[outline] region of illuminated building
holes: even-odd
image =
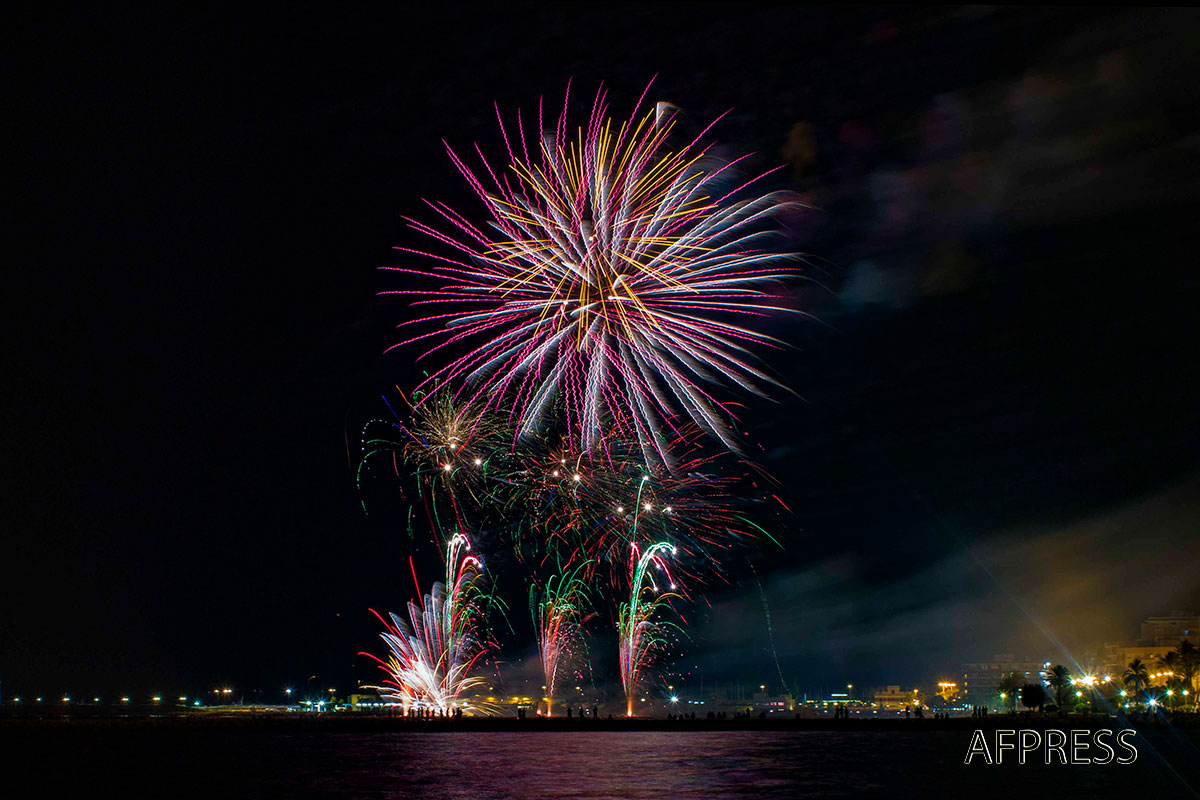
[[[1172,611],[1169,615],[1144,619],[1140,626],[1140,638],[1135,641],[1105,643],[1105,671],[1113,675],[1120,676],[1134,659],[1141,659],[1144,664],[1152,665],[1178,646],[1183,639],[1187,638],[1194,642],[1200,639],[1200,615],[1187,611]]]
[[[873,701],[880,708],[884,710],[902,710],[906,707],[913,707],[924,704],[925,699],[918,689],[902,690],[899,685],[889,685],[884,688],[876,690],[873,695]]]
[[[1040,673],[1044,662],[1017,658],[1011,654],[1000,654],[993,656],[993,661],[967,663],[963,665],[963,681],[961,689],[965,693],[967,705],[994,706],[998,704],[1000,682],[1010,673],[1017,672],[1023,676],[1023,683],[1041,683]]]

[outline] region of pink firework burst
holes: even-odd
[[[670,442],[689,419],[733,450],[738,447],[729,406],[713,394],[736,387],[759,395],[775,381],[760,368],[750,346],[781,343],[746,326],[754,318],[787,310],[771,287],[795,275],[798,255],[779,251],[774,216],[798,203],[785,192],[732,201],[752,180],[737,184],[733,161],[719,161],[702,142],[712,124],[684,146],[671,146],[675,107],[662,103],[639,115],[645,91],[628,121],[615,122],[607,115],[606,91],[598,91],[586,126],[568,132],[566,104],[551,130],[543,126],[540,103],[537,124],[540,135],[530,141],[518,112],[514,137],[500,120],[508,152],[507,168],[495,171],[476,146],[482,169],[473,169],[447,145],[452,160],[482,200],[491,218],[481,226],[442,203],[428,204],[443,220],[442,230],[410,219],[410,226],[440,243],[442,253],[397,248],[434,259],[436,265],[423,269],[387,267],[433,280],[434,286],[386,292],[417,297],[413,305],[443,306],[439,311],[404,324],[436,325],[436,330],[407,338],[393,347],[418,341],[433,343],[421,358],[443,349],[454,354],[428,381],[465,399],[509,413],[522,436],[556,424],[580,450],[593,450],[611,435],[636,436],[644,452],[666,461]]]

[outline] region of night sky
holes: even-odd
[[[768,329],[793,347],[770,358],[799,397],[747,404],[747,432],[794,514],[778,534],[786,548],[754,556],[763,591],[745,566],[694,615],[690,652],[678,662],[713,678],[759,682],[776,674],[765,627],[765,599],[785,680],[800,687],[923,681],[999,652],[1081,661],[1091,645],[1134,636],[1141,616],[1200,606],[1200,379],[1196,218],[1200,207],[1200,15],[1190,11],[827,9],[687,5],[433,7],[386,13],[282,6],[259,12],[16,13],[5,37],[11,83],[9,220],[19,242],[5,258],[3,528],[0,550],[0,679],[6,692],[202,691],[222,683],[273,700],[283,685],[346,686],[375,677],[359,651],[380,649],[370,608],[399,610],[410,595],[409,541],[392,506],[364,516],[353,473],[360,427],[420,374],[408,349],[383,355],[409,310],[376,292],[395,287],[393,246],[418,242],[400,215],[422,215],[422,197],[481,214],[440,144],[503,151],[492,108],[558,107],[569,77],[580,104],[604,81],[621,115],[657,73],[651,99],[669,100],[698,122],[735,109],[715,130],[728,152],[755,152],[755,169],[786,165],[767,185],[799,191],[814,208],[787,223],[809,263],[793,297],[812,318],[775,320]]]

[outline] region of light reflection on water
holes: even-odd
[[[627,732],[366,734],[295,738],[288,746],[296,768],[258,784],[264,796],[314,796],[472,800],[543,798],[547,797],[632,800],[670,798],[772,798],[898,796],[1014,797],[1014,792],[1038,796],[1054,790],[1064,796],[1116,797],[1131,791],[1157,791],[1160,797],[1188,791],[1147,758],[1133,767],[962,766],[969,732],[875,733],[806,732]]]

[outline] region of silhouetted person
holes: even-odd
[[[905,706],[905,715],[906,719],[909,719],[911,714],[911,710],[909,706]]]
[[[592,716],[593,720],[599,719],[598,718],[598,707],[593,705],[592,710]]]
[[[572,719],[572,708],[568,706],[567,709],[567,718],[568,720]]]

